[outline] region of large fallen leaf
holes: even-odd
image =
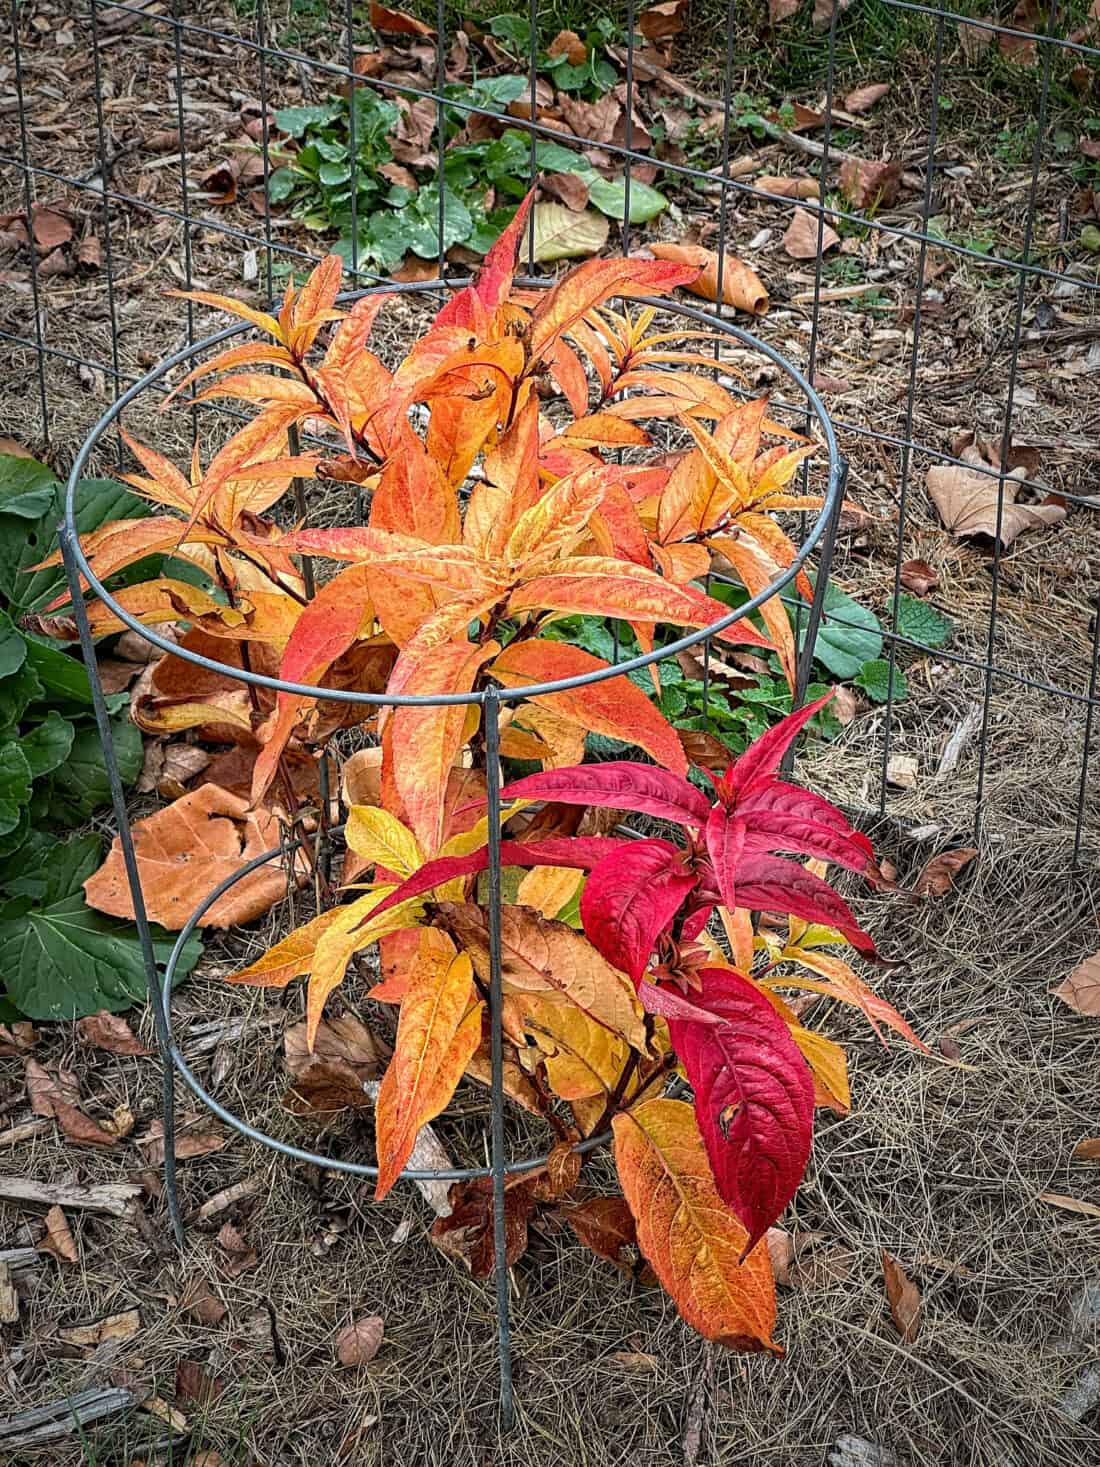
[[[705,1337],[737,1349],[779,1351],[772,1341],[776,1313],[774,1285],[766,1244],[761,1243],[740,1263],[748,1234],[718,1196],[690,1104],[661,1098],[645,1102],[614,1117],[615,1160],[623,1191],[635,1219],[638,1245],[685,1320]]]
[[[858,209],[890,207],[897,199],[903,168],[902,162],[895,160],[884,160],[878,161],[849,158],[842,165],[839,178],[841,191],[848,202]]]
[[[247,801],[209,783],[133,825],[133,835],[148,917],[170,930],[179,931],[198,904],[215,886],[261,852],[279,844],[279,824],[267,809],[250,810]],[[214,903],[199,925],[225,929],[256,918],[286,894],[287,882],[281,864],[277,860],[250,873]],[[102,867],[83,884],[88,905],[100,911],[133,919],[134,911],[117,836]]]
[[[1061,999],[1065,1004],[1079,1013],[1094,1017],[1100,1017],[1100,952],[1086,959],[1073,970],[1062,983],[1050,990],[1051,994]]]
[[[943,897],[953,888],[957,875],[978,856],[978,848],[959,848],[954,850],[938,853],[925,864],[914,883],[913,892],[914,897],[926,896]]]
[[[721,281],[723,303],[754,316],[763,316],[769,308],[769,294],[758,275],[743,261],[727,252],[722,260]],[[705,299],[717,302],[719,286],[719,255],[714,251],[701,246],[656,242],[647,247],[656,258],[699,267],[701,274],[684,288]]]
[[[380,1315],[362,1317],[341,1331],[336,1342],[337,1357],[341,1365],[349,1368],[365,1365],[374,1358],[381,1346],[384,1333],[384,1322]]]
[[[463,1264],[475,1279],[487,1277],[493,1270],[495,1258],[493,1191],[491,1178],[478,1178],[470,1181],[455,1183],[450,1190],[452,1213],[435,1221],[430,1234],[433,1243],[442,1251]],[[528,1241],[528,1220],[535,1201],[531,1184],[521,1179],[512,1179],[505,1194],[505,1255],[509,1268],[524,1254]]]
[[[113,1054],[137,1056],[146,1056],[153,1053],[136,1038],[125,1019],[106,1010],[101,1010],[78,1021],[77,1030],[82,1040],[93,1047]]]
[[[819,245],[819,217],[803,208],[796,208],[789,226],[783,238],[784,249],[791,258],[800,260],[814,259],[840,243],[840,235],[826,223],[821,220]]]
[[[887,1295],[893,1321],[904,1344],[912,1344],[916,1340],[921,1321],[921,1296],[918,1289],[895,1259],[883,1249],[881,1257]]]
[[[1066,508],[1059,504],[1017,504],[1020,485],[1011,474],[1003,480],[1003,499],[998,526],[998,503],[1001,498],[1001,481],[995,476],[955,465],[943,465],[929,468],[926,481],[929,493],[947,529],[957,537],[981,535],[999,539],[1002,546],[1008,547],[1021,532],[1056,524],[1066,517]]]
[[[596,254],[607,244],[610,228],[609,220],[601,213],[588,208],[578,213],[557,202],[538,202],[532,211],[534,243],[533,256],[535,262],[544,263]]]

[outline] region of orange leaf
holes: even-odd
[[[295,405],[307,411],[322,412],[322,406],[313,390],[305,383],[294,379],[261,373],[231,374],[196,394],[195,401],[202,401],[219,397],[226,397],[245,402],[256,402],[266,404]]]
[[[318,683],[333,662],[348,650],[362,633],[369,633],[374,621],[369,592],[367,566],[350,566],[325,585],[299,616],[285,649],[279,671],[280,677],[289,682]],[[253,804],[259,804],[276,774],[280,758],[302,710],[314,701],[302,695],[278,692],[275,719],[264,731],[264,747],[255,763],[251,794]]]
[[[641,566],[599,557],[572,557],[520,586],[509,599],[510,611],[552,610],[566,614],[586,614],[620,617],[635,623],[668,623],[696,628],[703,628],[730,614],[727,605],[689,587],[673,586],[656,573]],[[742,619],[716,635],[731,643],[771,648],[771,644]]]
[[[343,260],[338,254],[329,254],[313,269],[294,302],[292,316],[293,322],[292,349],[299,358],[304,356],[315,339],[320,328],[328,319],[342,319],[344,313],[334,313],[333,309],[342,278]]]
[[[503,557],[514,565],[536,560],[544,561],[569,552],[583,531],[589,519],[602,500],[606,485],[617,476],[616,466],[601,463],[557,480],[516,522],[504,548]]]
[[[161,405],[161,411],[176,397],[192,383],[213,372],[222,371],[241,366],[266,364],[279,365],[292,369],[295,365],[295,358],[284,346],[263,342],[249,341],[228,349],[209,361],[202,363],[186,375],[167,396]]]
[[[664,767],[686,775],[687,763],[679,739],[652,701],[624,674],[574,690],[539,696],[537,703],[593,732],[639,745]],[[572,644],[534,639],[512,642],[494,661],[491,670],[503,685],[513,687],[587,674],[610,666],[607,662]]]
[[[467,954],[448,957],[430,949],[418,961],[402,1002],[394,1052],[377,1096],[376,1128],[379,1171],[375,1196],[379,1201],[388,1193],[411,1154],[419,1130],[444,1110],[481,1039],[483,1002],[473,1003],[473,967]]]
[[[654,242],[648,245],[650,252],[658,259],[695,267],[698,273],[694,280],[684,283],[690,292],[713,302],[717,302],[719,285],[719,256],[715,251],[699,246]],[[746,263],[726,252],[722,265],[722,302],[756,317],[764,315],[770,306],[768,293],[759,277]]]
[[[201,291],[167,291],[166,295],[206,305],[229,313],[249,322],[284,345],[289,345],[284,336],[278,320],[269,313],[257,310],[232,297]]]
[[[717,1193],[691,1105],[682,1101],[654,1098],[614,1117],[615,1162],[623,1190],[636,1222],[639,1247],[685,1320],[705,1337],[735,1349],[781,1353],[771,1340],[776,1316],[774,1285],[766,1244],[762,1242],[740,1263],[748,1234]]]
[[[260,958],[239,972],[225,975],[225,981],[263,987],[284,988],[295,978],[310,973],[318,943],[323,934],[341,920],[345,908],[336,906],[321,914],[297,929],[265,952]]]
[[[662,294],[696,279],[698,269],[690,265],[633,259],[598,259],[585,262],[567,275],[541,299],[532,316],[530,351],[533,362],[542,359],[557,337],[572,330],[588,312],[612,296],[631,298]]]
[[[768,986],[793,987],[822,994],[860,1009],[878,1034],[880,1023],[892,1029],[925,1053],[930,1051],[894,1006],[874,992],[847,963],[830,954],[797,946],[782,950],[778,960],[782,962],[792,962],[820,975],[820,979],[806,979],[799,975],[784,975],[767,980]]]
[[[460,536],[460,523],[456,497],[441,473],[437,459],[428,453],[407,422],[402,422],[395,454],[386,465],[373,498],[371,509],[371,528],[394,531],[432,545],[456,543]]]
[[[255,462],[271,449],[273,443],[284,444],[287,427],[303,415],[303,406],[283,403],[270,408],[235,434],[215,456],[211,462],[195,496],[191,514],[185,531],[180,534],[181,541],[191,536],[196,522],[218,493],[237,471]],[[285,451],[280,445],[279,453]]]
[[[392,717],[393,739],[393,770],[397,789],[407,812],[408,822],[424,850],[432,856],[440,849],[444,834],[445,801],[448,776],[465,741],[469,704],[431,707],[402,706],[395,709]],[[413,665],[407,672],[398,665],[390,690],[410,694],[465,692],[471,690],[480,667],[501,649],[496,641],[480,646],[463,641],[441,644],[425,662]]]
[[[711,536],[708,542],[713,549],[723,555],[737,573],[750,596],[766,591],[780,574],[780,568],[763,556],[751,540],[735,538],[731,536]],[[765,600],[758,610],[777,650],[785,677],[793,691],[795,685],[797,654],[790,619],[777,591]]]
[[[249,810],[248,802],[211,783],[205,785],[133,825],[133,836],[148,916],[169,930],[178,932],[197,905],[216,885],[261,852],[279,844],[279,823],[268,810]],[[287,892],[287,877],[278,860],[252,871],[213,904],[199,925],[227,929],[263,914]],[[134,909],[117,836],[103,865],[83,885],[89,906],[114,916],[133,918]]]

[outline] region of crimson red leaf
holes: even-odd
[[[701,986],[696,1002],[724,1021],[716,1025],[673,1019],[669,1020],[670,1037],[695,1092],[695,1110],[719,1195],[730,1205],[749,1233],[746,1253],[774,1223],[793,1196],[805,1170],[812,1139],[814,1088],[811,1074],[786,1025],[766,997],[745,978],[730,969],[704,969],[698,975]]]
[[[719,803],[711,809],[705,829],[706,846],[723,904],[731,912],[735,909],[738,867],[746,847],[746,827],[743,820],[732,815]]]
[[[534,197],[532,189],[517,209],[511,221],[486,255],[474,284],[457,293],[441,310],[435,318],[435,325],[456,325],[476,328],[481,324],[477,319],[479,312],[491,311],[509,297],[523,231]]]
[[[691,827],[700,827],[706,824],[711,807],[705,797],[685,779],[662,769],[628,761],[609,761],[605,763],[544,771],[510,783],[502,791],[502,799],[523,798],[630,810]]]
[[[834,695],[833,689],[820,698],[784,718],[755,740],[734,763],[726,777],[733,792],[744,790],[749,783],[774,772],[778,767],[787,749],[804,726]]]
[[[823,797],[801,787],[785,783],[766,775],[740,791],[737,801],[737,812],[745,818],[759,811],[772,811],[786,815],[796,815],[832,829],[850,838],[866,850],[868,857],[874,855],[870,842],[863,834],[855,833],[843,813]]]
[[[855,948],[869,958],[877,957],[874,941],[861,929],[844,901],[829,885],[800,864],[754,850],[743,858],[738,876],[738,906],[752,910],[782,911],[812,922],[818,922],[840,931]]]
[[[677,1019],[687,1022],[705,1024],[716,1024],[722,1022],[714,1014],[699,1008],[697,1004],[685,996],[675,987],[668,984],[657,984],[646,979],[639,986],[638,995],[646,1011],[670,1020]]]
[[[621,841],[619,850],[593,868],[581,896],[580,913],[586,936],[606,960],[629,975],[637,987],[645,970],[658,937],[667,930],[698,878],[684,869],[680,850],[666,840]]]
[[[855,834],[847,835],[811,820],[795,815],[769,811],[753,812],[751,821],[746,821],[748,828],[746,847],[750,850],[803,854],[841,865],[858,872],[865,871],[871,858],[864,844],[864,838]]]
[[[502,866],[562,866],[577,869],[589,869],[616,852],[636,843],[628,839],[592,836],[588,837],[549,837],[531,844],[502,840],[500,848]],[[489,852],[486,846],[466,854],[438,858],[425,864],[373,908],[363,921],[368,921],[402,902],[407,901],[455,878],[477,874],[489,868]]]

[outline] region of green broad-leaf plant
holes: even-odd
[[[690,343],[706,333],[659,330],[654,305],[612,310],[608,301],[658,296],[694,279],[694,268],[644,259],[589,260],[542,292],[517,289],[513,275],[531,200],[525,201],[473,284],[453,295],[394,368],[368,345],[384,291],[339,310],[340,259],[328,257],[274,315],[219,296],[191,296],[240,316],[261,333],[196,368],[177,387],[246,404],[256,416],[206,463],[198,449],[186,473],[146,446],[130,443],[143,471],[128,481],[159,508],[147,518],[109,525],[84,542],[100,579],[156,552],[201,568],[205,586],[165,573],[117,594],[141,622],[178,621],[183,644],[299,684],[437,696],[513,688],[607,670],[606,660],[546,634],[556,620],[583,615],[621,620],[649,650],[659,629],[703,628],[729,614],[697,584],[717,556],[756,593],[795,553],[774,514],[809,503],[785,488],[812,447],[767,419],[763,402],[739,404],[711,378],[715,359]],[[617,1262],[636,1244],[691,1325],[733,1347],[774,1350],[774,1284],[762,1236],[795,1192],[809,1153],[814,1105],[849,1107],[844,1051],[802,1024],[777,990],[786,982],[848,1002],[916,1037],[831,949],[846,944],[872,960],[875,947],[832,887],[791,855],[874,874],[869,845],[827,801],[777,779],[778,760],[817,705],[789,717],[747,750],[705,797],[676,734],[641,688],[620,673],[577,690],[502,702],[500,754],[531,772],[505,790],[503,861],[526,871],[502,910],[506,1090],[516,1103],[544,1117],[557,1138],[549,1166],[508,1189],[520,1244],[533,1209],[555,1207],[583,1241]],[[373,738],[343,766],[347,843],[341,900],[287,936],[230,981],[278,988],[305,976],[309,1043],[353,956],[378,946],[380,976],[369,998],[399,1007],[395,1048],[377,1097],[378,1196],[391,1189],[423,1125],[442,1113],[462,1078],[489,1077],[486,753],[480,705],[334,707],[308,694],[249,694],[169,658],[177,673],[137,698],[134,717],[147,729],[233,736],[252,753],[251,801],[295,804],[292,761],[326,756],[334,728],[353,719]],[[275,506],[311,478],[357,485],[368,508],[363,523],[313,529]],[[585,1198],[575,1142],[611,1127],[625,1201]],[[793,679],[793,644],[777,600],[718,634],[729,643],[776,653]],[[437,1222],[437,1235],[481,1236],[468,1259],[479,1273],[493,1264],[484,1190],[457,1188],[455,1219]],[[646,419],[678,420],[693,439],[686,455],[647,455]],[[608,832],[623,809],[681,827],[681,838],[629,840]],[[653,762],[583,763],[589,733],[629,743]],[[788,942],[759,932],[766,969],[754,972],[754,911],[789,914]],[[665,1097],[664,1081],[679,1069],[691,1081],[696,1103]],[[96,633],[118,630],[117,619],[92,602]],[[316,565],[340,567],[309,596]],[[297,449],[300,427],[323,446]]]

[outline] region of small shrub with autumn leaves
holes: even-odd
[[[84,541],[101,580],[155,553],[200,568],[207,585],[164,573],[116,592],[119,603],[144,623],[177,622],[182,646],[301,684],[405,695],[507,690],[607,669],[606,660],[547,633],[565,618],[590,615],[625,622],[645,650],[670,629],[704,628],[729,612],[698,585],[719,555],[751,594],[766,589],[796,552],[777,516],[820,503],[790,485],[814,446],[769,420],[765,399],[738,404],[715,380],[703,333],[663,329],[653,306],[628,304],[688,284],[694,269],[661,260],[588,261],[542,293],[513,285],[524,205],[472,284],[452,297],[394,369],[369,347],[384,293],[337,310],[340,260],[326,259],[275,316],[220,297],[192,297],[242,316],[262,333],[195,369],[181,385],[252,407],[256,415],[205,463],[198,448],[186,470],[131,440],[141,471],[128,481],[159,507],[150,518],[111,524]],[[636,1245],[687,1320],[706,1336],[743,1349],[774,1349],[775,1296],[764,1236],[794,1195],[809,1157],[815,1107],[849,1108],[844,1051],[802,1024],[783,992],[823,994],[920,1043],[896,1011],[868,987],[848,958],[875,959],[874,945],[824,876],[828,864],[876,877],[870,845],[828,801],[778,776],[782,756],[824,699],[774,725],[722,773],[693,768],[682,740],[642,689],[622,674],[573,690],[500,704],[504,769],[501,860],[516,871],[502,915],[506,1092],[516,1104],[545,1118],[555,1141],[548,1166],[509,1185],[509,1259],[522,1253],[532,1213],[551,1208],[588,1246],[620,1265]],[[300,879],[313,878],[320,911],[229,981],[279,988],[305,977],[309,1043],[355,955],[377,949],[379,977],[368,997],[398,1009],[395,1047],[377,1097],[378,1197],[394,1186],[421,1128],[443,1112],[462,1079],[489,1079],[486,752],[480,705],[374,707],[256,689],[168,656],[146,676],[132,706],[145,731],[221,743],[205,784],[137,826],[151,915],[178,929],[202,892],[289,822],[306,835]],[[456,1186],[453,1212],[434,1232],[478,1273],[493,1266],[492,1231],[485,1187]],[[364,522],[314,530],[276,506],[309,478],[356,486],[369,506]],[[342,763],[347,849],[337,890],[309,833],[332,816],[319,794],[318,764],[340,762],[350,724],[360,748]],[[717,636],[731,645],[774,654],[792,683],[796,655],[788,617],[776,597]],[[264,911],[286,876],[275,869],[251,875],[210,909],[207,921],[227,927]],[[576,1142],[610,1130],[624,1199],[586,1196]],[[95,906],[124,913],[129,903],[117,846],[86,887]],[[631,744],[651,761],[583,762],[591,733]],[[654,454],[644,423],[663,418],[683,426],[689,445],[680,455]],[[97,635],[120,629],[108,607],[88,607]],[[689,1081],[693,1102],[665,1095],[674,1074]],[[633,815],[668,834],[623,834]],[[319,564],[337,571],[307,594]],[[299,426],[324,447],[300,451]]]

